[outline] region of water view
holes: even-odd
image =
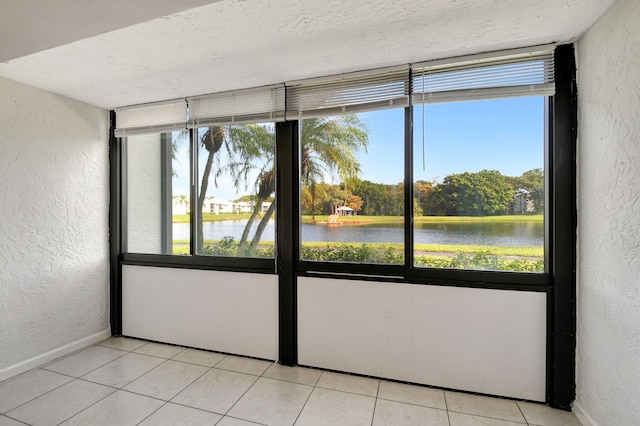
[[[477,222],[431,223],[418,222],[414,226],[414,240],[416,244],[476,245],[512,247],[516,246],[529,247],[542,247],[544,243],[544,224],[540,222]],[[302,241],[310,242],[400,243],[404,241],[403,223],[367,224],[335,226],[302,224]],[[204,240],[219,240],[225,236],[232,236],[236,241],[240,239],[247,220],[226,220],[224,221],[203,222]],[[189,240],[189,223],[173,223],[173,239],[178,240]],[[275,233],[274,221],[270,221],[265,230],[262,239],[264,241],[273,241]]]

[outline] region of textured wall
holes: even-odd
[[[579,135],[579,229],[577,391],[576,410],[589,416],[595,425],[640,425],[640,82],[640,3],[636,0],[618,0],[578,43]]]
[[[38,356],[49,351],[107,329],[108,320],[108,147],[106,111],[0,78],[0,370]]]

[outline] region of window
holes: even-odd
[[[414,266],[419,267],[502,270],[526,272],[544,272],[545,208],[544,160],[545,134],[545,97],[514,98],[420,105],[414,109],[414,198],[415,202],[413,238],[414,244]]]
[[[485,55],[448,61],[437,61],[319,78],[266,87],[234,91],[117,110],[117,136],[126,137],[127,253],[188,255],[202,265],[245,267],[251,263],[232,262],[232,258],[275,261],[278,236],[287,235],[281,243],[293,246],[300,271],[337,272],[387,275],[407,279],[424,279],[455,271],[517,272],[536,275],[548,272],[550,219],[549,211],[551,102],[555,90],[553,56],[549,50],[522,49],[501,57]],[[289,164],[276,165],[279,154],[296,145],[291,186],[297,195],[283,204],[276,193],[277,178]],[[285,139],[276,136],[276,123],[288,120],[298,129]],[[294,217],[276,226],[276,216],[284,211],[294,212]]]
[[[405,108],[408,104],[408,68],[402,67],[364,73],[358,73],[290,85],[287,92],[288,108],[287,115],[299,119],[300,185],[300,212],[301,260],[310,261],[400,265],[404,263],[404,209],[404,144]]]
[[[275,258],[275,161],[275,136],[274,123],[237,125],[200,127],[196,131],[198,175],[198,198],[196,210],[197,248],[197,254],[212,256],[254,257]]]
[[[183,100],[117,109],[116,136],[124,137],[126,174],[126,234],[125,253],[147,255],[188,255],[193,258],[201,256],[212,258],[236,257],[269,259],[272,263],[275,256],[275,122],[284,119],[284,87],[280,85],[195,97]]]
[[[190,235],[181,228],[181,223],[189,222],[188,216],[190,203],[189,186],[189,169],[190,159],[189,138],[187,132],[175,130],[181,121],[184,128],[184,101],[168,101],[151,106],[135,107],[118,111],[119,126],[115,133],[119,136],[125,137],[127,209],[126,222],[127,235],[126,248],[129,253],[180,255],[190,254]]]
[[[476,269],[521,272],[545,272],[545,150],[548,144],[547,95],[553,94],[553,59],[550,52],[534,52],[499,58],[485,58],[444,65],[437,63],[417,65],[413,68],[414,138],[413,184],[414,194],[413,243],[414,266],[423,268]]]

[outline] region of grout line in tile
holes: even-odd
[[[254,387],[257,382],[261,377],[262,376],[253,376],[258,378],[256,378],[256,379],[246,391],[239,397],[223,415],[226,416],[245,395]],[[241,420],[245,420],[246,419],[237,418]]]
[[[311,396],[314,392],[316,389],[315,385],[314,387],[313,385],[312,389],[299,412],[295,419],[293,423],[293,425],[295,425],[299,418],[301,414],[309,400]]]
[[[60,385],[55,388],[51,389],[48,391],[33,398],[8,410],[4,413],[0,413],[0,415],[4,415],[8,417],[7,413],[35,400],[54,391],[55,390],[61,388],[61,387],[73,382],[74,380],[78,380],[79,379],[65,374],[57,373],[63,375],[63,376],[72,378],[73,379],[69,381]],[[42,369],[43,368],[38,368],[45,371],[54,373],[56,373],[51,371]]]
[[[73,414],[67,418],[61,421],[58,425],[63,423],[76,416],[77,415],[93,406],[106,398],[112,395],[119,390],[108,386],[106,386],[114,390],[110,393],[101,398],[88,406],[77,412]],[[80,379],[75,379],[78,380],[82,380]]]
[[[377,405],[379,393],[381,382],[379,379],[378,381],[375,398],[371,422],[371,426],[373,426],[375,419]]]
[[[6,413],[2,414],[0,414],[0,418],[5,417],[9,419],[13,420],[20,423],[20,424],[24,424],[30,426],[29,424],[25,423],[24,422],[13,417]]]
[[[151,416],[163,407],[167,405],[169,402],[170,401],[165,401],[162,405],[152,412],[139,422],[136,424],[138,425],[143,422],[148,418]]]
[[[516,405],[522,416],[525,421],[526,425],[528,425],[529,426],[530,424],[523,412],[521,407],[520,406],[520,405],[517,400],[516,403]]]
[[[445,407],[447,415],[447,418],[449,426],[451,426],[450,414],[448,406],[448,403],[446,395],[447,394],[444,390],[443,392],[443,395],[445,403]]]

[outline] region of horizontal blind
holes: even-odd
[[[286,116],[287,120],[330,115],[334,115],[408,106],[409,92],[409,66],[403,66],[378,70],[346,74],[297,82],[286,83],[287,92],[286,97],[287,107]]]
[[[413,104],[433,103],[529,96],[549,96],[555,94],[553,50],[547,50],[514,54],[506,56],[472,59],[457,62],[416,64],[412,66]]]
[[[115,137],[122,137],[137,134],[166,132],[176,130],[185,129],[187,117],[186,101],[182,99],[148,104],[125,107],[115,109],[116,117],[116,122]]]
[[[285,101],[284,84],[277,85],[232,91],[187,98],[189,109],[189,127],[194,128],[218,125],[241,124],[284,121],[285,115]]]

